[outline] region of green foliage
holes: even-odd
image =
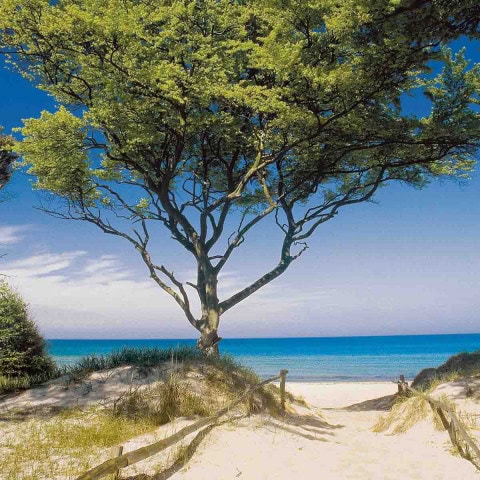
[[[86,153],[83,148],[83,144],[86,134],[82,129],[83,123],[80,119],[69,112],[62,106],[54,115],[44,111],[39,119],[32,119],[25,121],[23,132],[26,137],[24,144],[25,150],[29,152],[29,156],[41,159],[35,170],[38,177],[38,188],[46,187],[61,195],[66,195],[76,199],[80,194],[88,191],[88,179],[87,174],[88,166]]]
[[[3,394],[14,392],[31,388],[38,385],[42,384],[54,377],[55,373],[53,371],[49,371],[44,373],[36,375],[7,376],[0,375],[0,395]]]
[[[436,368],[430,368],[422,370],[415,378],[412,385],[415,388],[423,390],[430,389],[440,383],[444,383],[458,378],[464,376],[478,375],[480,372],[480,350],[472,352],[463,352],[451,357],[443,364]]]
[[[61,197],[68,208],[54,211],[60,216],[85,220],[132,243],[147,265],[151,277],[175,299],[204,340],[217,341],[218,316],[285,271],[304,250],[294,252],[295,245],[303,245],[319,225],[334,217],[342,207],[370,200],[381,186],[396,180],[421,188],[434,178],[467,178],[474,166],[480,135],[479,95],[480,67],[470,65],[462,52],[453,56],[447,46],[461,35],[479,38],[478,0],[412,2],[408,0],[325,0],[318,2],[299,0],[121,0],[3,0],[0,6],[0,45],[11,64],[24,76],[56,99],[58,110],[24,122],[23,140],[15,146],[36,179],[36,187]],[[274,216],[283,236],[279,265],[238,294],[220,302],[216,289],[217,277],[234,250],[244,242],[246,233],[268,215]],[[151,260],[149,228],[159,223],[196,258],[198,273],[196,288],[203,314],[198,321],[191,311],[187,292],[170,271]],[[424,117],[408,114],[401,108],[405,95],[424,95],[432,108]],[[444,65],[441,75],[431,76],[433,61]],[[237,235],[224,232],[227,224]],[[241,218],[240,227],[230,226]]]
[[[54,370],[54,365],[46,352],[45,343],[34,322],[29,316],[27,305],[17,293],[11,290],[7,283],[1,281],[0,286],[0,371],[1,383],[6,387],[11,377],[12,385],[19,381],[19,385],[28,384],[40,379],[45,379],[52,375]]]
[[[313,183],[332,181],[339,190],[350,188],[358,168],[396,159],[392,167],[393,178],[421,184],[425,175],[464,175],[473,165],[467,145],[479,136],[478,117],[470,108],[479,84],[478,67],[470,69],[462,54],[452,59],[447,52],[435,47],[459,35],[474,3],[448,12],[452,26],[450,35],[442,30],[447,11],[426,6],[408,14],[404,2],[325,2],[318,3],[278,2],[180,1],[128,2],[89,0],[62,0],[54,5],[47,0],[6,0],[2,7],[3,44],[19,52],[9,57],[25,76],[53,95],[61,105],[56,113],[43,112],[39,120],[29,119],[22,130],[25,139],[17,148],[38,178],[37,186],[77,201],[79,192],[89,195],[96,191],[93,184],[105,179],[141,177],[142,183],[154,180],[153,161],[164,172],[167,160],[175,155],[175,138],[182,137],[182,150],[173,174],[179,177],[193,171],[200,175],[207,159],[219,148],[222,159],[239,153],[246,163],[234,167],[238,178],[255,165],[259,148],[263,153],[285,151],[284,170],[292,172],[290,182],[301,181],[307,197],[314,192],[304,176],[314,172]],[[400,114],[400,95],[421,87],[432,102],[432,115],[421,119]],[[221,164],[211,164],[207,175],[223,193],[228,191],[226,171]],[[445,72],[432,80],[424,80],[430,59],[445,61]],[[104,156],[100,165],[89,153],[96,150]],[[82,108],[71,115],[64,106]],[[254,189],[244,193],[257,202]],[[97,195],[112,199],[108,190]]]
[[[16,158],[16,155],[12,151],[14,143],[12,137],[5,135],[1,135],[2,129],[0,126],[0,189],[3,188],[10,178],[12,165]]]
[[[236,373],[247,379],[252,385],[259,381],[258,376],[250,369],[241,365],[230,356],[226,355],[222,355],[218,357],[210,357],[206,356],[199,350],[193,347],[183,346],[181,347],[164,349],[156,348],[129,348],[125,347],[120,350],[114,351],[106,355],[93,355],[84,357],[75,364],[70,366],[63,367],[62,374],[67,374],[77,378],[81,378],[92,372],[110,369],[126,365],[133,366],[142,369],[146,369],[160,365],[166,362],[173,362],[177,364],[192,365],[211,365],[226,373],[232,374]]]

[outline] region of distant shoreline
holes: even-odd
[[[377,338],[420,337],[455,336],[476,335],[480,337],[480,332],[465,333],[437,333],[427,334],[423,333],[419,334],[404,334],[382,335],[384,334],[370,335],[324,336],[272,337],[230,337],[223,339],[223,341],[236,340],[280,340],[303,339],[336,339]],[[180,338],[166,337],[142,337],[134,338],[130,337],[120,338],[97,338],[93,337],[89,338],[85,337],[74,338],[66,337],[61,337],[59,338],[46,338],[47,341],[181,341],[192,342],[197,340],[197,337]]]
[[[262,377],[268,377],[284,368],[289,370],[289,381],[314,383],[321,382],[364,382],[393,381],[402,373],[407,378],[414,378],[422,369],[440,365],[451,356],[464,351],[480,350],[480,334],[451,334],[444,335],[384,336],[364,337],[316,337],[286,338],[224,339],[221,343],[221,352],[231,355],[242,364],[252,368]],[[195,339],[132,339],[126,340],[116,339],[62,340],[48,340],[49,352],[59,364],[71,364],[88,355],[103,355],[122,348],[174,348],[180,346],[195,346]]]

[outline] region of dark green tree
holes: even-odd
[[[10,377],[34,376],[47,378],[54,371],[54,365],[46,351],[45,342],[33,320],[29,316],[28,307],[21,297],[8,286],[7,282],[1,281],[0,286],[0,375]]]
[[[394,180],[422,188],[431,178],[466,177],[472,168],[480,137],[480,118],[472,106],[478,103],[479,65],[469,65],[462,52],[452,56],[447,44],[461,36],[478,38],[480,10],[477,0],[318,0],[18,0],[3,0],[0,9],[1,46],[10,63],[24,76],[56,98],[58,110],[24,122],[24,139],[16,148],[37,179],[36,186],[57,196],[66,204],[50,214],[90,222],[107,233],[124,238],[138,251],[154,281],[177,301],[189,322],[200,332],[199,348],[216,352],[221,315],[284,272],[302,254],[311,235],[343,207],[371,200],[380,187]],[[228,298],[218,298],[218,275],[252,230],[267,217],[274,218],[282,236],[277,262],[252,283]],[[162,225],[190,253],[197,269],[197,280],[189,285],[151,255],[152,225]],[[402,112],[402,99],[411,92],[427,96],[432,111],[422,118]],[[198,296],[202,308],[196,315],[189,300],[192,294]],[[431,65],[444,64],[442,73],[432,76]]]

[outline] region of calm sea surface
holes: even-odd
[[[230,354],[242,363],[253,368],[259,374],[264,377],[276,373],[283,368],[289,369],[289,381],[331,381],[394,380],[402,373],[408,378],[412,378],[423,368],[441,365],[449,356],[462,352],[480,350],[480,334],[460,334],[458,335],[441,335],[311,338],[286,338],[226,339],[221,342],[221,351]],[[195,345],[195,340],[178,340],[147,339],[143,340],[49,340],[49,350],[59,364],[73,363],[83,356],[93,354],[105,354],[123,347],[172,347],[180,345]]]

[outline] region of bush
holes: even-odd
[[[55,368],[53,362],[47,353],[44,339],[40,334],[36,325],[29,315],[28,306],[18,294],[12,290],[6,282],[0,282],[0,376],[9,378],[30,377],[40,377],[45,379],[52,375]]]
[[[480,374],[480,349],[471,353],[465,352],[460,353],[451,357],[443,364],[436,368],[430,368],[422,370],[415,378],[412,384],[412,387],[423,390],[429,387],[433,382],[443,379],[446,381],[454,375],[460,377]]]

